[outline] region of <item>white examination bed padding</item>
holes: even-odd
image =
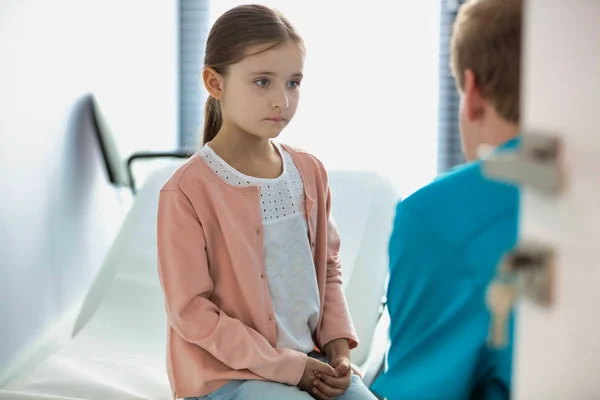
[[[138,193],[97,277],[86,298],[77,319],[64,324],[55,337],[68,339],[60,342],[60,348],[40,362],[36,357],[30,357],[31,362],[19,366],[19,370],[0,390],[0,400],[72,400],[79,399],[102,400],[166,400],[171,399],[165,364],[166,323],[163,296],[158,277],[156,259],[156,215],[159,189],[180,163],[173,163],[152,173]],[[367,385],[371,382],[381,367],[387,346],[387,312],[380,318],[380,311],[387,274],[387,246],[397,197],[388,182],[375,173],[368,172],[332,171],[329,176],[333,199],[333,214],[342,238],[341,258],[344,264],[345,290],[352,315],[362,344],[352,353],[353,361],[363,372]]]

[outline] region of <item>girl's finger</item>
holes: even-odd
[[[314,386],[319,389],[319,391],[329,397],[333,398],[341,396],[345,391],[345,389],[337,387],[333,387],[326,384],[322,381],[318,381],[314,383]]]
[[[315,386],[312,390],[312,396],[320,400],[330,400],[330,398],[323,393],[316,387]]]
[[[345,376],[339,377],[333,377],[320,374],[316,376],[322,381],[329,386],[337,388],[347,388],[349,385],[350,379],[350,375],[348,372]]]

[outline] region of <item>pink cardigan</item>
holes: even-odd
[[[307,355],[298,351],[276,347],[276,325],[266,278],[259,194],[258,187],[237,188],[227,184],[195,153],[166,183],[160,193],[158,216],[158,259],[160,280],[164,291],[168,323],[167,364],[169,379],[175,397],[204,396],[232,380],[267,380],[297,386],[305,368]],[[340,242],[337,230],[330,220],[330,195],[326,172],[320,161],[310,154],[284,146],[291,155],[301,175],[304,186],[309,241],[312,248],[321,303],[320,316],[314,340],[319,349],[334,339],[347,338],[352,349],[359,344],[343,293],[341,266],[338,253]]]

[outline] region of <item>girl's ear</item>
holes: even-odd
[[[205,67],[202,71],[202,79],[205,87],[209,95],[217,99],[221,98],[223,87],[223,77],[217,72],[213,68]]]

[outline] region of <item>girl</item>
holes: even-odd
[[[175,396],[190,399],[311,399],[375,399],[350,368],[350,352],[358,343],[342,289],[338,234],[330,221],[330,197],[325,168],[315,157],[272,141],[293,118],[298,104],[304,57],[303,41],[288,20],[276,11],[263,6],[247,5],[232,9],[218,19],[209,33],[202,76],[209,95],[205,109],[204,146],[173,174],[160,193],[158,217],[158,248],[159,270],[168,316],[168,369],[170,382]]]

